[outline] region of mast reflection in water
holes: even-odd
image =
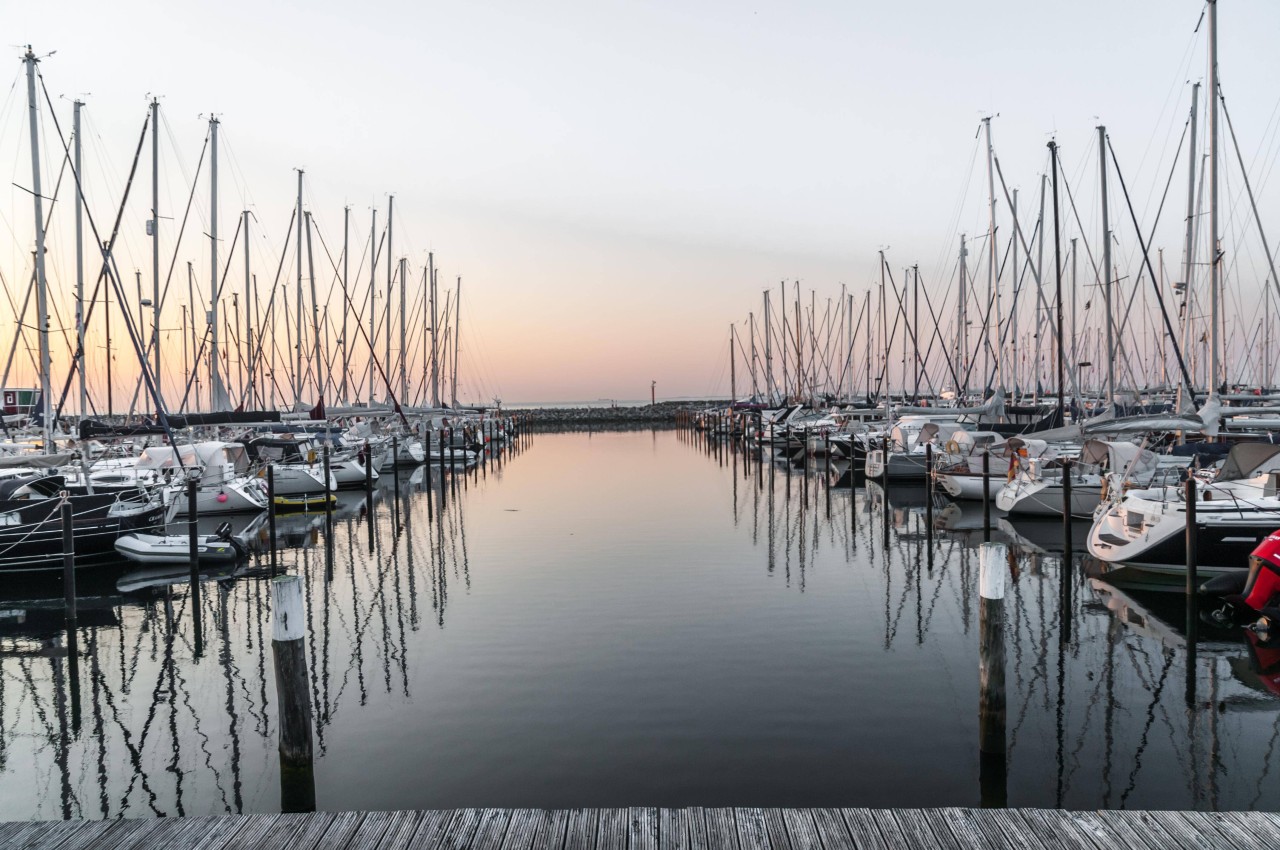
[[[387,474],[368,515],[363,492],[343,494],[328,535],[324,514],[279,519],[280,566],[304,579],[306,660],[314,724],[316,806],[330,810],[497,806],[949,806],[1001,801],[1020,806],[1164,808],[1276,808],[1278,798],[1267,765],[1276,747],[1280,707],[1237,633],[1201,633],[1195,662],[1196,700],[1187,705],[1180,597],[1118,591],[1074,565],[1063,594],[1061,553],[1033,542],[1044,529],[1001,526],[991,536],[1009,544],[1004,616],[1007,774],[979,769],[978,572],[981,521],[954,510],[929,534],[923,490],[863,482],[818,459],[796,468],[684,430],[540,434],[532,446],[464,474],[403,470],[398,492]],[[249,566],[201,584],[202,635],[194,634],[189,589],[182,576],[83,571],[73,666],[62,627],[61,588],[4,584],[0,615],[0,818],[184,816],[279,810],[281,794],[267,553],[257,550]]]

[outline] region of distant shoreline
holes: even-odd
[[[640,423],[670,423],[674,421],[676,411],[703,407],[724,402],[701,400],[680,400],[637,405],[529,408],[525,409],[511,408],[511,412],[517,414],[534,426],[553,426]]]

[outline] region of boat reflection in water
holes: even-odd
[[[314,802],[322,809],[396,809],[481,805],[541,807],[606,806],[625,800],[655,805],[902,806],[999,804],[1080,808],[1225,808],[1276,805],[1267,762],[1280,707],[1268,684],[1279,660],[1248,648],[1237,632],[1199,632],[1192,661],[1178,632],[1180,596],[1122,591],[1087,574],[1079,556],[1064,566],[1060,542],[1031,543],[1020,525],[983,530],[981,510],[953,512],[919,487],[845,479],[819,458],[797,468],[732,440],[677,430],[540,434],[532,451],[515,451],[471,469],[387,473],[374,493],[344,491],[333,511],[278,519],[275,567],[303,578],[306,658],[314,734]],[[3,587],[0,614],[0,818],[143,817],[279,810],[282,804],[277,697],[272,653],[269,531],[251,524],[235,529],[256,542],[245,565],[198,575],[198,595],[184,571],[85,570],[73,647],[63,626],[61,585]],[[1005,751],[996,771],[979,753],[979,578],[984,536],[1004,545]]]

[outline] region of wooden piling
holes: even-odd
[[[77,622],[78,616],[75,571],[74,519],[72,505],[68,495],[64,490],[60,506],[62,533],[64,609],[72,724],[75,733],[79,734],[81,723],[78,638]]]
[[[980,546],[980,604],[979,609],[980,653],[979,664],[980,686],[979,723],[980,777],[981,800],[983,808],[1003,808],[1007,806],[1006,709],[1004,623],[1004,602],[1006,578],[1008,571],[1006,547],[1002,544],[986,542]]]
[[[189,545],[189,592],[191,603],[193,629],[197,647],[202,648],[202,626],[199,569],[198,499],[198,490],[199,482],[193,473],[188,479],[187,486],[188,535]]]
[[[75,570],[74,523],[73,510],[68,493],[64,491],[61,498],[60,512],[62,539],[63,564],[64,616],[68,633],[72,632],[76,629],[77,617],[77,603]]]
[[[983,509],[983,543],[990,542],[991,525],[990,502],[990,456],[989,451],[984,450],[982,456],[982,473],[983,495],[982,499]]]
[[[315,792],[313,766],[312,715],[304,639],[305,616],[302,579],[294,574],[275,577],[271,583],[273,601],[272,644],[277,694],[281,791],[281,811],[286,812],[309,812],[315,810]]]

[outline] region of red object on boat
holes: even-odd
[[[1276,606],[1280,596],[1280,531],[1267,536],[1251,553],[1249,576],[1241,595],[1249,609],[1260,612],[1265,608]]]

